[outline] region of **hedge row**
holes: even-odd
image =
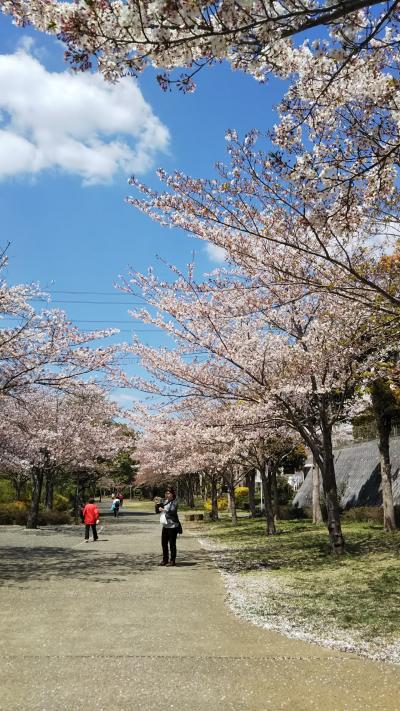
[[[15,502],[15,503],[3,505],[0,506],[0,525],[18,525],[25,526],[27,522],[28,512],[27,507],[20,504],[23,502]],[[71,518],[69,513],[65,511],[39,511],[38,522],[38,526],[70,524],[71,522]]]

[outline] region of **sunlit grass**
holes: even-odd
[[[399,638],[400,622],[400,533],[385,534],[379,526],[359,523],[343,523],[347,547],[346,555],[336,558],[330,553],[325,526],[315,526],[306,521],[285,521],[278,524],[278,536],[265,536],[265,525],[262,520],[240,519],[238,527],[233,528],[226,518],[215,524],[206,523],[201,528],[203,535],[226,546],[219,563],[225,570],[253,576],[266,576],[274,585],[269,588],[268,599],[260,597],[257,613],[268,615],[283,614],[287,617],[313,625],[333,625],[368,641],[380,636],[389,642]]]
[[[135,511],[147,511],[154,514],[155,508],[153,501],[145,500],[131,499],[133,500],[125,499],[121,511],[122,513],[124,510]]]

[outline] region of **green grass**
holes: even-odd
[[[257,608],[260,615],[283,615],[300,625],[306,623],[309,628],[335,627],[368,642],[378,637],[389,643],[399,639],[400,621],[400,533],[385,534],[379,526],[365,523],[342,523],[348,552],[338,559],[330,554],[325,526],[315,526],[307,521],[285,521],[278,524],[279,535],[266,537],[264,521],[240,518],[238,528],[233,528],[226,518],[214,524],[207,523],[201,526],[201,534],[228,547],[222,553],[220,566],[227,570],[246,576],[266,576],[271,584],[263,600],[262,586]]]
[[[141,511],[146,511],[153,514],[155,510],[155,506],[153,501],[143,499],[143,500],[139,501],[138,499],[134,499],[130,500],[131,499],[125,498],[123,503],[122,512],[125,510],[136,511],[134,510]]]

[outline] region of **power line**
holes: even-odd
[[[159,334],[163,332],[158,329],[136,329],[133,325],[132,329],[117,329],[119,334],[113,334],[116,335],[123,333],[131,334],[140,333],[157,333]],[[91,333],[95,331],[95,328],[87,329],[83,328],[78,330],[83,333]],[[108,330],[113,329],[113,325],[108,325],[110,326],[105,326],[101,329],[96,330]],[[0,328],[1,331],[8,327],[3,323]],[[71,322],[73,326],[75,324]],[[11,324],[10,327],[11,329]]]
[[[148,333],[152,332],[159,333],[161,332],[156,329],[136,329],[134,328],[130,330],[128,329],[118,329],[118,334],[114,334],[116,335],[123,334],[141,333]],[[93,329],[86,329],[82,328],[84,329],[80,329],[80,332],[85,333],[89,333],[93,332]]]
[[[51,300],[49,305],[56,304],[78,304],[111,305],[134,306],[144,306],[143,302],[128,302],[100,301],[78,300]],[[31,301],[38,301],[42,303],[47,303],[45,298],[34,297],[28,300]]]
[[[127,296],[131,296],[131,294],[122,291],[110,292],[90,291],[68,290],[58,290],[46,289],[46,293],[55,294],[63,294],[86,295],[91,295],[114,296],[120,296],[125,294]]]
[[[131,324],[134,329],[135,324],[134,323],[135,319],[121,320],[114,320],[110,321],[109,319],[105,320],[86,320],[69,318],[70,321],[77,324],[82,323],[91,324],[89,323],[98,324]],[[21,320],[17,317],[7,316],[5,320],[16,321]],[[160,329],[152,329],[158,331]]]
[[[118,324],[132,324],[133,319],[131,320],[112,320],[112,323],[108,320],[90,320],[74,319],[70,319],[75,323],[83,323],[90,324],[90,323],[97,324],[107,324],[111,323]],[[157,330],[159,329],[155,329],[153,330]],[[134,328],[134,323],[133,326]]]

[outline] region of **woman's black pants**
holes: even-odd
[[[168,545],[170,549],[170,561],[175,563],[176,557],[176,548],[177,528],[168,528],[164,526],[162,528],[162,538],[161,536],[163,555],[163,562],[166,563],[169,561],[169,554]]]
[[[88,540],[89,540],[89,536],[90,528],[92,529],[93,535],[93,539],[96,540],[98,539],[97,530],[96,524],[85,524],[85,539]]]

